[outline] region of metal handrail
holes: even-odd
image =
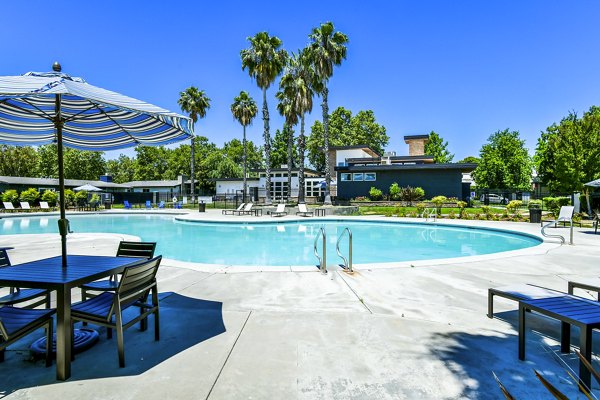
[[[551,221],[549,222],[541,228],[541,234],[545,237],[551,238],[555,238],[560,239],[562,244],[566,242],[565,238],[561,235],[555,235],[549,234],[545,232],[545,229],[551,225],[557,223],[557,221]],[[572,244],[572,234],[573,230],[572,221],[571,224],[571,243],[569,244]]]
[[[337,241],[336,248],[337,255],[344,261],[344,267],[347,272],[353,273],[352,260],[352,232],[347,226],[342,232],[339,237]],[[349,251],[348,258],[345,258],[341,253],[340,248],[340,244],[341,240],[346,232],[348,233]]]
[[[430,218],[433,214],[433,221],[436,222],[437,214],[437,209],[435,208],[426,208],[423,213],[423,217],[425,217],[425,221],[429,221],[429,216]]]
[[[319,261],[319,265],[321,273],[327,273],[326,260],[326,233],[324,227],[321,227],[315,237],[314,244],[314,253]],[[317,244],[318,240],[322,235],[322,250],[323,256],[321,257],[319,256],[317,248]]]

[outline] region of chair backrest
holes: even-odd
[[[246,203],[241,203],[237,208],[236,210],[239,211],[243,210],[246,205]]]
[[[154,255],[156,246],[156,242],[143,242],[121,241],[118,248],[116,256],[119,257],[137,257],[151,259]]]
[[[147,200],[146,203],[146,207],[149,208],[151,207],[151,201]]]
[[[43,209],[48,209],[50,208],[48,202],[42,201],[40,201],[40,208]]]
[[[124,200],[124,206],[126,207],[130,207],[130,202],[129,204],[128,200]]]
[[[158,256],[149,260],[140,262],[126,268],[120,281],[116,293],[120,298],[123,304],[130,304],[141,298],[145,298],[152,287],[156,285],[155,278],[163,256]],[[114,303],[109,312],[109,318],[115,312]]]
[[[281,213],[285,212],[285,203],[280,203],[282,204],[278,204],[276,209],[276,213]]]
[[[0,248],[0,268],[5,267],[11,266],[11,263],[7,253],[7,249],[8,250],[13,248],[10,247],[6,248]]]
[[[560,221],[570,221],[572,218],[574,210],[574,206],[562,206],[560,209],[559,215],[557,220]]]
[[[27,209],[27,210],[31,209],[30,206],[29,202],[25,201],[21,201],[23,202],[20,202],[20,205],[22,209]]]
[[[303,212],[304,213],[308,212],[308,210],[306,206],[306,205],[307,204],[302,203],[298,204],[298,206],[299,212]]]
[[[252,209],[253,205],[253,203],[247,203],[244,209],[244,211],[250,211]]]
[[[164,201],[160,201],[158,207],[159,208],[164,208],[165,206],[165,205]]]
[[[13,210],[15,209],[12,203],[10,202],[3,202],[4,208],[9,210]]]

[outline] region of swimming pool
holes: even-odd
[[[126,215],[106,214],[102,215],[77,215],[69,216],[72,231],[79,233],[90,232],[117,233],[139,236],[143,241],[157,241],[157,254],[162,254],[166,258],[189,262],[228,265],[269,266],[298,266],[315,265],[317,261],[313,252],[314,239],[320,227],[326,228],[328,243],[328,264],[340,263],[334,248],[338,237],[347,226],[353,232],[353,259],[355,264],[365,264],[448,258],[488,254],[531,247],[543,243],[540,239],[529,235],[498,230],[412,223],[358,221],[354,220],[321,220],[291,221],[271,223],[225,223],[209,222],[205,223],[178,221],[171,215]],[[0,221],[0,235],[16,234],[57,233],[57,217],[31,217],[5,218]],[[341,247],[343,254],[347,254],[347,241],[343,240]]]

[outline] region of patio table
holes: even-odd
[[[143,259],[134,258],[107,256],[67,255],[68,268],[63,268],[61,255],[54,257],[11,266],[0,269],[0,286],[9,286],[46,289],[56,291],[57,305],[56,352],[56,371],[58,380],[67,380],[71,374],[71,289],[92,281],[122,272],[127,267]]]

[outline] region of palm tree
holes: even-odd
[[[299,115],[301,124],[298,140],[299,170],[299,184],[298,203],[305,203],[304,177],[305,143],[304,127],[305,125],[305,114],[312,111],[313,102],[312,101],[315,91],[321,89],[320,82],[314,70],[307,49],[303,49],[298,55],[292,55],[292,56],[280,83],[280,89],[290,101],[291,105],[290,107],[296,115],[296,122]]]
[[[193,86],[180,93],[180,97],[178,103],[183,112],[187,112],[192,120],[193,127],[199,118],[205,118],[207,109],[210,109],[210,98],[208,98],[204,90],[200,90]],[[191,144],[191,188],[192,204],[194,203],[195,195],[195,173],[194,168],[195,154],[194,147],[195,149],[194,138],[192,135]]]
[[[235,97],[234,101],[231,105],[231,111],[234,117],[243,127],[243,201],[246,202],[247,184],[247,156],[246,127],[251,124],[252,120],[256,115],[258,111],[256,103],[249,95],[247,91],[241,91],[239,96]]]
[[[322,83],[322,89],[320,93],[323,99],[322,107],[324,134],[325,170],[326,189],[325,196],[325,204],[331,204],[330,191],[331,173],[328,160],[329,147],[328,114],[328,91],[327,84],[329,79],[333,74],[333,68],[337,65],[341,65],[342,60],[346,58],[346,43],[348,43],[348,37],[344,34],[338,31],[334,33],[334,26],[332,22],[322,23],[319,28],[313,28],[312,32],[309,36],[311,43],[309,44],[310,54],[317,75],[320,79]]]
[[[240,54],[242,61],[242,70],[248,68],[248,72],[251,77],[256,80],[258,87],[262,89],[263,97],[263,109],[262,107],[264,126],[264,145],[266,170],[266,193],[265,204],[269,205],[272,204],[270,191],[271,187],[270,149],[269,118],[269,113],[267,104],[266,91],[282,71],[286,63],[287,57],[287,52],[280,48],[283,42],[275,36],[271,36],[266,32],[259,32],[253,37],[246,38],[250,43],[250,47],[241,51]]]
[[[277,92],[276,97],[279,101],[277,108],[280,114],[285,117],[284,133],[287,126],[288,140],[288,160],[287,164],[288,174],[288,187],[287,191],[288,201],[291,194],[292,187],[291,183],[293,162],[293,154],[294,127],[298,122],[298,116],[294,102],[294,98],[290,94],[281,90]],[[285,75],[284,76],[281,82],[283,82]]]

